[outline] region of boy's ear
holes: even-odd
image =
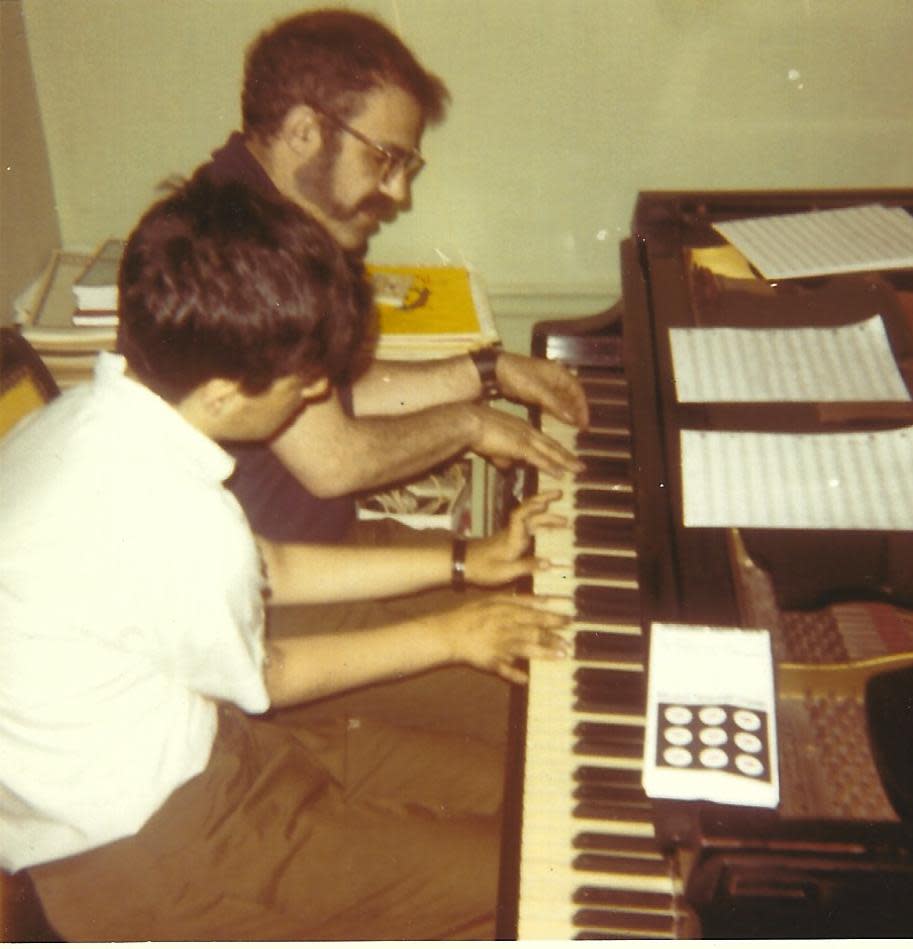
[[[330,387],[329,379],[325,376],[318,376],[317,378],[303,386],[301,391],[303,396],[306,400],[311,400],[315,401],[322,398],[328,391]]]
[[[290,150],[296,154],[300,159],[306,159],[320,150],[323,142],[323,130],[320,123],[318,114],[307,104],[300,104],[290,109],[286,115],[280,130],[280,136]]]
[[[233,408],[237,398],[243,394],[239,381],[216,377],[208,380],[201,385],[199,392],[199,401],[205,412],[214,419],[222,418]]]

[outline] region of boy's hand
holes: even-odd
[[[550,564],[546,561],[538,560],[528,552],[532,536],[537,529],[544,527],[561,527],[567,524],[566,518],[548,513],[549,504],[561,497],[561,492],[556,490],[533,496],[522,503],[513,511],[507,528],[487,538],[470,541],[467,546],[466,563],[466,580],[476,585],[497,586],[505,584],[536,569],[546,569]]]
[[[558,599],[526,596],[495,595],[484,599],[475,600],[454,610],[431,617],[434,631],[444,639],[453,661],[464,662],[483,670],[493,672],[515,684],[527,684],[528,674],[515,666],[516,659],[547,658],[557,659],[570,656],[570,647],[559,632],[568,621],[568,616],[557,611]]]

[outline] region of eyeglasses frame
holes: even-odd
[[[373,140],[347,123],[338,116],[321,107],[311,104],[313,110],[324,117],[334,125],[349,134],[384,158],[386,164],[379,178],[384,184],[388,184],[402,171],[410,181],[425,165],[426,161],[417,148],[413,148],[408,150],[402,149],[397,152]]]

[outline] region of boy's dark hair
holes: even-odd
[[[169,402],[176,402],[210,378],[235,379],[249,395],[265,391],[276,378],[298,372],[312,378],[322,373],[337,381],[345,377],[368,330],[373,312],[372,296],[361,264],[345,255],[323,227],[294,204],[266,199],[240,183],[216,184],[201,175],[181,185],[146,212],[128,240],[120,267],[118,348],[141,380]]]
[[[425,121],[434,124],[443,118],[449,94],[442,80],[422,67],[401,40],[379,21],[369,16],[344,10],[320,10],[295,16],[280,22],[260,35],[247,51],[242,99],[243,132],[266,142],[277,133],[290,109],[298,105],[307,104],[346,120],[354,113],[367,93],[384,85],[396,85],[412,95],[420,105]]]

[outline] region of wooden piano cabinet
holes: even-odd
[[[761,627],[771,630],[776,665],[781,801],[776,811],[688,802],[656,802],[657,840],[678,854],[686,879],[685,900],[699,916],[704,938],[913,936],[913,838],[910,736],[913,732],[913,695],[900,701],[907,716],[900,765],[885,761],[885,727],[899,707],[874,716],[874,682],[913,663],[913,540],[911,532],[695,529],[682,525],[679,432],[684,428],[812,432],[896,427],[913,422],[910,405],[797,404],[684,405],[677,403],[668,334],[670,327],[838,325],[880,313],[902,374],[912,390],[913,324],[909,293],[913,272],[869,273],[773,283],[722,278],[699,272],[691,265],[691,248],[722,244],[711,223],[732,218],[879,202],[913,208],[913,191],[779,193],[645,193],[637,201],[630,240],[622,245],[626,363],[631,384],[636,468],[648,476],[638,483],[645,628],[654,620]]]

